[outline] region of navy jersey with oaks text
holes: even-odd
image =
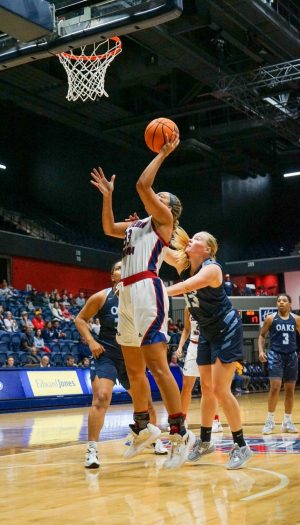
[[[297,351],[297,330],[295,317],[290,313],[288,319],[283,319],[277,312],[274,316],[272,323],[269,330],[270,342],[270,350],[278,353],[285,354],[289,354]]]
[[[198,344],[197,363],[199,366],[213,364],[217,358],[224,363],[230,363],[243,358],[243,351],[242,340],[243,336],[241,320],[239,314],[234,310],[222,284],[215,288],[208,286],[199,289],[185,294],[185,297],[190,313],[198,323],[200,330],[200,335]],[[217,264],[220,268],[220,265],[211,259],[206,259],[196,273],[202,268],[210,264]],[[189,269],[181,273],[181,277],[184,281],[190,277]]]
[[[118,302],[119,304],[118,296],[114,292],[112,288],[108,288],[106,291],[106,299],[104,305],[98,312],[95,317],[99,318],[101,324],[99,335],[93,334],[94,338],[105,348],[105,355],[114,359],[123,359],[121,349],[116,340],[118,317]]]
[[[200,329],[204,329],[205,333],[218,333],[220,329],[219,324],[232,309],[232,305],[225,291],[223,283],[219,287],[215,288],[208,286],[185,294],[185,299],[190,312],[194,319],[198,322]],[[210,264],[215,264],[220,267],[220,265],[211,259],[207,259],[195,273],[194,275],[202,268]],[[182,271],[180,276],[184,281],[190,277],[189,269]]]

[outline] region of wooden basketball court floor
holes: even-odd
[[[255,455],[243,469],[232,471],[226,470],[227,452],[231,445],[230,433],[220,409],[224,430],[222,435],[213,435],[218,448],[215,453],[205,457],[197,464],[186,464],[178,470],[166,471],[162,467],[166,457],[154,455],[151,449],[131,460],[124,460],[122,456],[128,424],[131,420],[132,405],[116,405],[110,408],[103,433],[103,440],[99,446],[101,467],[97,472],[84,469],[83,464],[87,434],[87,408],[82,408],[24,413],[1,414],[0,449],[0,513],[1,523],[9,524],[78,525],[137,525],[180,525],[244,525],[273,524],[300,525],[300,440],[298,434],[282,434],[280,426],[283,413],[283,402],[282,393],[276,416],[276,432],[270,436],[262,436],[261,431],[266,412],[267,393],[246,395],[238,398],[241,408],[245,431]],[[197,434],[199,427],[199,399],[193,399],[188,424]],[[159,424],[166,425],[166,416],[162,403],[156,402]],[[294,420],[300,427],[300,391],[296,395]]]

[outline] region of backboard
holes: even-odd
[[[37,60],[49,57],[68,50],[72,50],[84,45],[103,40],[108,38],[127,34],[164,23],[179,16],[182,11],[182,0],[69,0],[54,0],[54,29],[50,33],[26,43],[18,40],[2,26],[0,21],[0,63],[0,70]],[[42,2],[47,4],[46,0],[31,0],[37,2]],[[0,0],[4,2],[8,0]]]

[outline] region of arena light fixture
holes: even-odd
[[[296,171],[298,172],[294,172],[286,173],[283,175],[285,178],[289,177],[298,176],[300,175],[300,171]]]
[[[2,164],[0,164],[0,169],[6,170],[7,169],[6,165]]]

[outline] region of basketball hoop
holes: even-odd
[[[69,52],[64,52],[57,55],[61,63],[64,67],[66,71],[68,79],[68,92],[66,98],[70,101],[75,101],[80,98],[83,101],[90,99],[94,101],[97,97],[109,96],[104,88],[105,77],[107,68],[114,59],[116,55],[122,51],[122,44],[120,38],[116,36],[99,43],[94,43],[92,52],[88,55],[85,54],[87,46],[81,47],[81,55],[76,55]]]

